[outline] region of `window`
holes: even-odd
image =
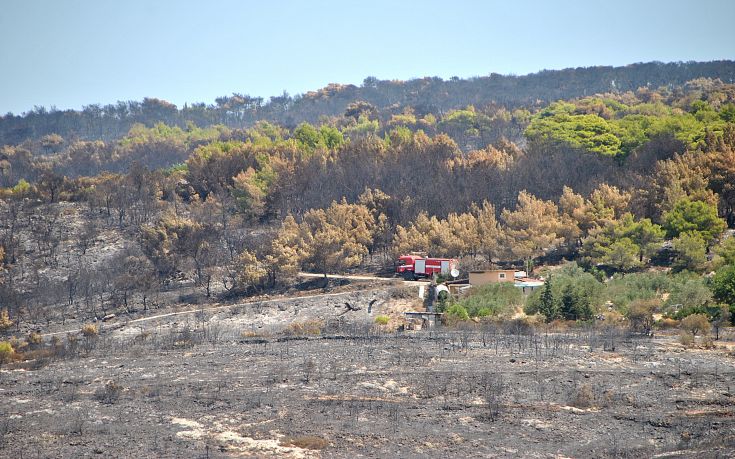
[[[499,273],[499,279],[504,279],[506,278],[506,274],[504,273]]]

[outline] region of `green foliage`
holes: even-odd
[[[735,265],[726,265],[718,270],[712,279],[711,285],[715,300],[728,304],[733,309],[735,306]]]
[[[380,315],[375,317],[375,323],[379,325],[383,325],[383,326],[388,324],[390,319],[388,316],[384,315]]]
[[[670,290],[672,283],[672,276],[662,273],[647,272],[643,273],[634,273],[622,275],[616,275],[606,286],[606,296],[615,306],[623,310],[627,310],[629,304],[638,299],[646,300],[659,297],[664,293]]]
[[[697,232],[707,245],[725,229],[725,222],[717,216],[717,206],[701,201],[693,201],[688,198],[682,198],[675,203],[673,209],[663,214],[664,227],[669,237],[676,237],[684,233],[691,232]]]
[[[724,121],[730,123],[735,123],[735,104],[731,103],[727,103],[722,106],[719,113],[720,118]]]
[[[622,238],[613,242],[608,248],[607,252],[602,259],[602,263],[610,266],[620,271],[629,271],[633,269],[641,267],[642,263],[639,258],[640,247],[634,243],[630,238]]]
[[[333,150],[337,149],[342,146],[345,142],[343,135],[337,128],[330,126],[326,125],[322,125],[319,130],[322,142],[327,149]]]
[[[379,121],[374,119],[372,120],[365,115],[360,115],[357,121],[353,124],[347,126],[344,130],[346,136],[352,139],[366,137],[372,135],[376,135],[380,128]]]
[[[466,296],[461,298],[458,302],[468,313],[470,317],[478,317],[493,316],[511,312],[515,306],[521,306],[523,303],[523,295],[519,288],[515,287],[512,283],[494,283],[475,288]]]
[[[580,268],[574,263],[570,263],[555,272],[546,282],[544,288],[535,292],[528,298],[525,310],[527,314],[542,313],[548,322],[556,319],[575,320],[587,320],[591,319],[595,311],[601,304],[605,287],[596,277]]]
[[[16,196],[27,196],[31,190],[31,186],[26,180],[21,178],[16,185],[11,188],[11,192]]]
[[[712,302],[713,296],[712,292],[701,276],[681,274],[682,275],[673,276],[670,288],[670,293],[666,303],[667,309],[675,305],[680,310],[673,317],[679,319],[693,312],[686,313],[681,311],[691,311],[702,312],[706,306]]]
[[[524,134],[531,140],[559,143],[608,156],[624,156],[655,137],[671,136],[679,140],[692,149],[697,148],[703,144],[706,130],[722,132],[724,126],[723,121],[730,118],[731,112],[730,108],[722,110],[719,114],[706,102],[698,101],[692,104],[692,112],[685,113],[659,102],[638,104],[630,106],[608,99],[587,98],[571,102],[554,102],[534,116]]]
[[[592,114],[576,115],[572,104],[561,102],[552,104],[533,118],[531,123],[524,133],[531,140],[539,140],[563,144],[608,156],[615,156],[623,154],[621,148],[622,142],[615,134],[618,129],[600,116]]]
[[[455,303],[448,308],[445,312],[445,316],[450,319],[461,320],[466,321],[464,320],[469,320],[470,316],[469,316],[468,312],[461,304]]]
[[[528,312],[537,312],[544,315],[546,322],[552,322],[558,315],[558,309],[553,294],[551,283],[551,279],[548,279],[540,296],[537,305]]]
[[[164,169],[163,172],[166,175],[172,175],[181,173],[182,174],[186,174],[188,171],[188,165],[185,163],[180,163],[172,165],[168,168]]]
[[[717,256],[713,262],[718,267],[724,265],[735,265],[735,237],[728,237],[715,247],[714,251]]]
[[[664,235],[664,230],[658,225],[652,223],[650,219],[635,220],[631,214],[625,213],[620,220],[609,224],[600,232],[585,239],[580,253],[584,261],[589,265],[602,264],[612,267],[619,271],[629,271],[642,267],[646,258],[653,256],[659,248]]]
[[[12,344],[8,341],[0,341],[0,365],[10,362],[12,359],[14,354],[14,350]]]
[[[322,140],[318,130],[315,127],[308,123],[302,123],[293,131],[293,136],[299,144],[299,146],[307,151],[312,151],[317,148]]]
[[[699,232],[687,232],[672,240],[672,247],[675,254],[674,259],[673,268],[676,272],[688,270],[691,271],[698,271],[702,269],[706,261],[706,246],[705,241]]]

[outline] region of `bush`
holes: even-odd
[[[661,329],[673,329],[679,327],[680,323],[678,320],[670,318],[664,318],[657,322],[658,327]]]
[[[633,300],[628,309],[627,317],[633,330],[648,333],[651,329],[653,325],[653,312],[655,312],[659,305],[659,301],[656,299],[642,300],[644,299]]]
[[[6,341],[2,341],[0,344],[0,365],[10,362],[13,358],[15,353],[14,349],[10,342]]]
[[[87,338],[95,337],[99,334],[99,330],[96,324],[86,324],[82,327],[81,331],[82,335]]]
[[[298,436],[294,437],[288,437],[280,441],[283,446],[291,446],[300,448],[304,449],[319,450],[326,448],[329,444],[327,440],[323,438],[315,436]]]
[[[447,309],[445,313],[446,317],[450,320],[460,320],[462,321],[469,320],[469,316],[468,311],[460,304],[458,303],[451,306]]]
[[[300,336],[303,335],[319,335],[324,327],[324,323],[319,320],[307,320],[309,321],[295,322],[291,323],[286,330],[287,335],[288,334]]]
[[[730,305],[731,308],[735,307],[735,265],[730,265],[719,269],[716,273],[712,280],[712,289],[714,293],[714,297],[719,301]],[[735,315],[732,319],[735,325]]]
[[[470,317],[482,317],[501,314],[505,312],[511,312],[515,306],[522,306],[524,301],[523,293],[511,283],[497,283],[486,285],[472,289],[468,295],[460,299],[458,303],[465,309]]]
[[[700,333],[704,335],[708,335],[710,330],[710,324],[708,319],[706,315],[702,314],[693,314],[684,318],[681,322],[681,328],[687,332],[695,336]]]
[[[648,272],[643,273],[634,273],[623,275],[616,275],[607,285],[607,292],[610,299],[615,305],[624,308],[637,299],[650,299],[659,297],[662,292],[670,290],[672,281],[672,277],[662,273]]]
[[[588,408],[592,406],[594,402],[594,394],[592,388],[589,384],[583,384],[578,388],[572,403],[574,407],[581,408]]]
[[[122,386],[113,381],[108,381],[104,387],[98,389],[95,393],[95,397],[101,402],[107,404],[114,404],[119,398],[122,391]]]
[[[6,308],[1,311],[0,312],[0,331],[5,331],[11,328],[14,324],[14,322],[10,320],[7,308]]]
[[[43,339],[40,333],[35,332],[31,332],[28,337],[27,340],[29,344],[32,344],[37,345],[42,343]]]
[[[693,345],[694,343],[694,335],[691,333],[687,331],[681,331],[680,336],[680,343],[685,346],[688,347]]]
[[[390,319],[388,316],[384,315],[380,315],[376,317],[375,318],[375,323],[379,325],[383,325],[383,326],[388,324]]]

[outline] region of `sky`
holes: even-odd
[[[404,80],[429,76],[468,78],[493,73],[522,75],[542,70],[655,61],[702,61],[735,58],[735,1],[726,0],[612,0],[398,1],[313,1],[177,0],[0,0],[0,114],[11,112],[19,114],[38,106],[79,109],[88,104],[157,97],[179,105],[195,102],[214,103],[214,98],[235,92],[268,98],[286,91],[292,95],[323,87],[330,82],[360,84],[366,76]]]

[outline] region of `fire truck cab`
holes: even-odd
[[[418,278],[432,277],[435,274],[440,274],[448,276],[452,273],[452,271],[457,269],[458,263],[456,259],[426,257],[418,255],[403,255],[399,257],[396,272],[401,275],[407,280],[414,280]]]

